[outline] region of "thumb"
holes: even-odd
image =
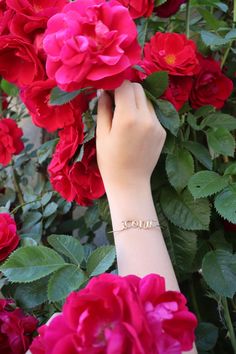
[[[110,130],[112,125],[113,109],[112,104],[112,100],[108,93],[104,91],[102,91],[100,96],[99,98],[98,105],[97,124],[97,133],[100,134],[109,133]]]

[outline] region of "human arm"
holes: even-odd
[[[157,217],[151,193],[150,180],[152,172],[159,158],[165,140],[166,134],[159,122],[152,106],[146,98],[141,85],[127,82],[116,90],[114,96],[115,108],[113,113],[112,100],[108,94],[103,92],[99,100],[97,130],[97,154],[99,167],[105,186],[109,203],[114,231],[122,229],[122,221],[129,220],[157,220]],[[150,273],[156,273],[165,277],[167,290],[179,290],[178,284],[175,275],[160,228],[145,230],[130,229],[122,232],[114,232],[119,274],[123,275],[134,274],[142,277]],[[195,349],[188,353],[196,353]]]

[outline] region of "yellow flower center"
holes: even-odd
[[[173,54],[169,54],[165,56],[165,60],[167,64],[171,65],[175,64],[176,58],[177,57]]]

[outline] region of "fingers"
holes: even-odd
[[[101,95],[98,101],[98,106],[97,125],[97,134],[100,134],[109,133],[112,125],[113,109],[112,104],[112,100],[109,95],[109,94],[104,91],[102,91]]]
[[[124,81],[124,83],[118,88],[115,91],[114,97],[115,101],[116,110],[120,112],[132,113],[137,110],[135,95],[133,85],[132,83],[128,81]]]
[[[136,105],[138,109],[144,111],[147,106],[147,101],[145,93],[143,87],[138,83],[133,83],[133,89],[134,89]]]

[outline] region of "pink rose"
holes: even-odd
[[[113,0],[108,2],[104,0],[79,0],[71,3],[65,6],[62,12],[57,14],[49,19],[44,41],[44,46],[47,56],[47,61],[46,66],[48,77],[55,80],[60,88],[65,91],[70,91],[86,87],[90,87],[108,89],[115,89],[126,79],[130,68],[139,61],[141,54],[141,49],[137,40],[137,29],[127,9],[117,2]]]
[[[0,299],[0,346],[2,354],[24,354],[27,350],[32,340],[33,333],[36,329],[37,325],[37,320],[32,316],[28,316],[24,315],[23,311],[19,308],[15,309],[11,300],[6,300]]]
[[[122,5],[128,8],[131,16],[134,19],[142,17],[148,17],[152,14],[154,7],[154,0],[118,0]]]
[[[178,292],[166,291],[164,279],[157,275],[151,274],[141,279],[135,276],[122,277],[110,274],[103,274],[90,281],[86,288],[80,291],[71,293],[66,300],[62,313],[53,319],[50,324],[39,328],[40,336],[35,339],[30,349],[33,354],[66,354],[70,353],[109,354],[164,354],[168,353],[179,354],[183,351],[191,349],[194,341],[194,330],[197,324],[196,317],[187,310],[185,297]]]
[[[9,118],[4,118],[0,119],[0,162],[3,166],[7,166],[10,163],[13,156],[18,154],[24,149],[24,145],[21,139],[23,135],[23,133],[22,129],[18,127],[16,122],[13,119]]]

